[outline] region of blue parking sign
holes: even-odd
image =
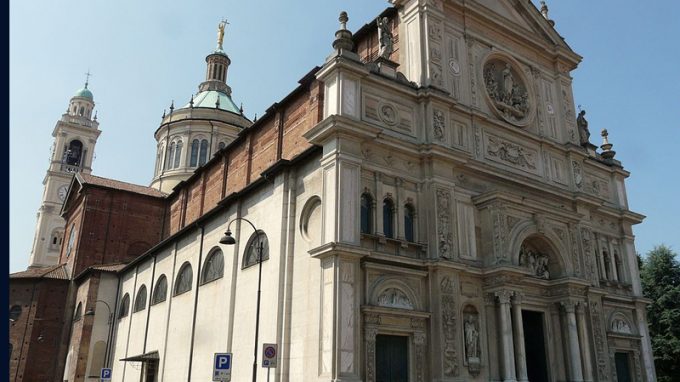
[[[231,377],[232,359],[232,353],[214,353],[214,360],[213,381],[230,381]]]
[[[112,369],[110,368],[102,368],[101,370],[100,377],[101,381],[110,381],[112,377]]]

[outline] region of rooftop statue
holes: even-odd
[[[223,41],[226,24],[228,24],[227,20],[223,19],[218,25],[217,42],[217,50],[223,50]]]
[[[379,31],[380,53],[380,57],[387,59],[392,54],[393,50],[393,36],[389,26],[389,20],[387,17],[377,18],[377,23]]]
[[[580,145],[584,147],[591,143],[589,141],[590,133],[588,127],[588,123],[584,116],[585,116],[586,112],[585,110],[581,110],[578,115],[577,120],[577,124],[580,140]]]

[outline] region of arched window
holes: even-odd
[[[22,309],[20,305],[14,305],[10,308],[9,313],[9,317],[10,321],[15,321],[18,319],[22,312]]]
[[[146,306],[147,294],[147,290],[145,285],[142,285],[139,289],[136,297],[133,312],[138,312],[144,310]]]
[[[83,303],[79,302],[76,309],[74,314],[73,321],[77,321],[81,319],[82,317],[82,304]]]
[[[151,304],[156,304],[162,302],[166,300],[167,292],[167,279],[165,275],[161,275],[156,284],[153,293]]]
[[[61,246],[63,237],[63,231],[57,229],[52,232],[50,244],[50,249],[57,250]]]
[[[81,161],[81,155],[83,148],[83,143],[76,139],[70,142],[68,147],[64,155],[64,159],[67,165],[79,166]]]
[[[202,279],[202,283],[207,283],[218,279],[223,277],[224,268],[224,264],[223,253],[219,248],[210,253],[204,263]]]
[[[415,211],[414,207],[410,204],[406,204],[404,207],[404,236],[406,240],[410,242],[414,242],[414,221]]]
[[[81,106],[79,110],[79,115],[82,116],[84,115],[84,110],[85,110],[83,106]]]
[[[66,257],[68,258],[72,252],[75,238],[75,231],[76,233],[75,227],[75,223],[73,223],[71,227],[70,233],[66,250]]]
[[[219,142],[218,147],[219,150],[221,150],[225,148],[226,146],[225,142]]]
[[[192,268],[189,262],[185,262],[180,269],[180,270],[176,279],[174,291],[174,295],[179,295],[188,291],[192,290]]]
[[[175,142],[172,142],[169,147],[168,151],[167,152],[166,167],[165,165],[167,171],[167,169],[172,169],[173,167],[174,156],[175,150]]]
[[[176,147],[176,149],[174,161],[173,168],[177,168],[180,166],[180,162],[183,145],[182,141],[178,141]]]
[[[361,196],[361,233],[367,233],[367,234],[372,232],[372,220],[373,222],[372,213],[372,197],[367,193],[363,193]]]
[[[393,216],[394,208],[394,204],[391,199],[385,198],[383,202],[383,232],[386,237],[390,238],[394,238],[394,221]]]
[[[198,156],[200,143],[198,139],[194,139],[192,142],[191,148],[191,152],[190,167],[196,167],[198,163]]]
[[[199,162],[199,166],[201,166],[206,163],[207,158],[208,146],[208,141],[204,139],[204,140],[201,141],[200,145]]]
[[[129,312],[130,300],[129,294],[126,293],[123,297],[120,304],[118,316],[119,319],[127,316]]]
[[[268,240],[266,235],[263,231],[259,230],[258,232],[253,234],[249,240],[244,254],[243,263],[243,268],[251,266],[258,263],[258,256],[260,248],[262,249],[261,260],[263,261],[269,259],[269,253]]]

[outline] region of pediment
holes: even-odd
[[[499,17],[510,22],[510,27],[520,33],[529,33],[537,38],[546,42],[551,45],[559,45],[571,51],[571,49],[554,29],[529,0],[524,1],[512,0],[474,0],[478,5],[493,13],[496,19]]]

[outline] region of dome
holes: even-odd
[[[92,101],[93,99],[93,95],[91,91],[86,87],[79,90],[75,93],[74,97],[81,97],[86,98]]]
[[[214,90],[201,91],[194,97],[193,104],[194,108],[216,108],[216,102],[219,98],[219,109],[237,114],[240,114],[240,110],[233,101],[227,94]],[[190,108],[192,104],[188,103],[182,108]]]

